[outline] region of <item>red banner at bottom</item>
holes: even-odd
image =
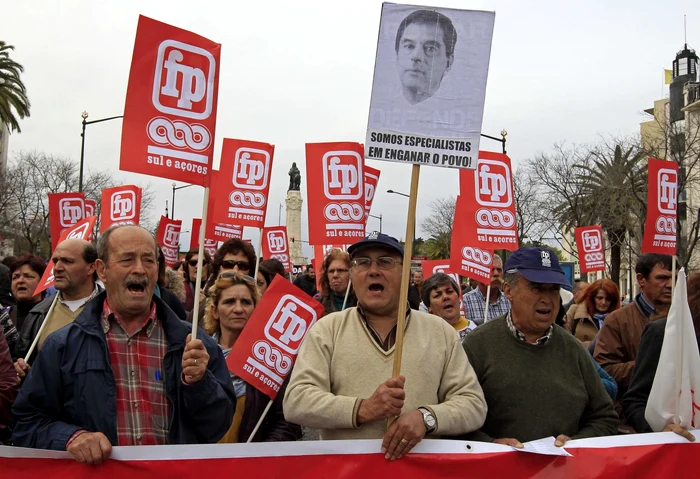
[[[112,458],[99,466],[89,466],[77,463],[66,453],[6,447],[0,447],[0,467],[3,477],[28,479],[73,478],[134,479],[158,477],[177,478],[230,477],[233,470],[236,477],[292,478],[392,478],[498,477],[519,478],[635,478],[692,477],[700,447],[670,433],[659,433],[572,441],[567,450],[572,457],[551,456],[514,451],[506,446],[460,441],[426,440],[416,448],[417,452],[395,461],[387,461],[377,451],[381,441],[317,441],[291,443],[176,446],[119,447],[113,449]]]

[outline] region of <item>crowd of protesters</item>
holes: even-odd
[[[236,238],[224,242],[212,259],[207,252],[202,260],[201,289],[196,290],[198,251],[192,250],[171,269],[149,231],[137,226],[115,226],[103,234],[95,245],[81,240],[64,240],[53,253],[55,287],[34,295],[47,264],[41,257],[29,254],[5,260],[0,270],[0,443],[25,447],[69,451],[77,461],[96,465],[108,458],[113,446],[246,442],[292,441],[302,439],[382,439],[381,453],[388,459],[402,458],[425,437],[486,441],[520,447],[527,441],[553,436],[557,447],[572,439],[651,431],[643,416],[659,359],[674,279],[669,255],[642,254],[635,263],[639,293],[622,307],[618,285],[607,279],[573,285],[573,299],[563,291],[570,286],[553,250],[524,246],[504,260],[494,255],[491,284],[473,283],[462,287],[449,275],[440,272],[424,279],[420,271],[412,274],[407,307],[401,377],[391,378],[402,277],[403,246],[390,236],[374,232],[344,251],[333,249],[315,266],[294,278],[277,259],[258,260],[250,243]],[[293,369],[270,408],[265,395],[227,369],[226,358],[275,277],[287,279],[324,306],[324,316],[309,330]],[[688,296],[696,333],[700,339],[700,272],[688,278]],[[695,440],[687,430],[673,424],[666,429]],[[191,340],[191,323],[196,315],[200,329],[196,340]],[[396,417],[387,430],[385,419]]]

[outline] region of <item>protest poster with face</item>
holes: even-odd
[[[602,227],[593,225],[575,228],[575,235],[578,255],[580,268],[580,272],[583,273],[598,271],[603,271],[606,269],[605,260],[605,252]]]
[[[100,233],[104,233],[108,228],[114,225],[139,225],[142,193],[141,188],[133,185],[118,186],[120,187],[106,188],[102,190],[101,207]]]
[[[216,174],[216,183],[212,182],[212,190],[216,192],[210,198],[217,197],[211,208],[208,213],[214,223],[229,224],[262,228],[265,222],[265,215],[267,206],[274,151],[274,146],[266,143],[231,139],[224,139],[220,167]]]
[[[495,14],[491,12],[449,9],[384,3],[382,9],[364,157],[371,159],[455,168],[474,168],[478,151]]]
[[[120,169],[205,186],[209,185],[208,174],[212,166],[216,120],[220,50],[221,45],[195,34],[140,15],[135,42],[127,91],[122,131]]]
[[[676,255],[677,229],[678,173],[678,164],[674,162],[648,158],[648,193],[647,214],[643,239],[641,249],[642,253],[651,253]]]
[[[72,192],[67,193],[48,193],[49,207],[50,229],[52,244],[52,251],[56,247],[63,231],[67,228],[74,226],[85,218],[85,197],[84,193]]]
[[[355,143],[326,143],[306,144],[306,171],[307,179],[309,243],[312,245],[353,243],[364,236],[365,216],[364,163],[362,145]]]
[[[161,216],[156,236],[156,242],[160,245],[167,266],[172,268],[178,260],[179,245],[182,221],[170,219],[166,216]]]
[[[70,227],[64,229],[61,233],[56,245],[67,239],[80,239],[88,241],[92,241],[96,222],[96,216],[89,216]],[[54,272],[53,274],[54,263],[53,258],[51,258],[37,287],[33,294],[35,296],[54,285]]]
[[[324,311],[324,307],[290,282],[277,274],[265,293],[265,301],[260,302],[249,319],[226,360],[229,370],[245,381],[265,394],[271,399],[275,398],[285,380],[291,373],[293,365],[306,334]]]
[[[462,238],[469,238],[469,245],[488,250],[503,249],[514,251],[519,248],[510,159],[504,154],[481,151],[479,155],[476,170],[460,170],[460,191],[455,210],[455,217],[462,221],[460,234]]]
[[[266,259],[277,259],[283,264],[285,271],[290,271],[290,258],[289,245],[286,226],[272,226],[263,228],[262,233],[263,237],[262,246],[262,256]]]

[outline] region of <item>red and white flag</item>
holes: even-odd
[[[96,200],[85,199],[85,216],[86,218],[90,216],[97,216],[96,213],[96,208],[97,204]]]
[[[209,186],[208,174],[212,167],[217,107],[219,64],[221,45],[195,34],[140,15],[136,36],[127,91],[122,131],[120,169],[199,185]]]
[[[291,271],[291,266],[289,245],[286,226],[272,226],[263,228],[262,233],[263,237],[262,246],[262,258],[269,259],[273,258],[278,260],[283,264],[286,271]]]
[[[451,270],[459,273],[459,275],[470,278],[485,284],[491,283],[492,273],[493,251],[482,249],[472,246],[460,246],[461,242],[455,241],[453,237],[451,245],[451,255],[450,264]]]
[[[156,236],[156,242],[160,245],[167,266],[172,268],[178,260],[179,245],[180,239],[182,221],[171,219],[165,216],[161,216]]]
[[[498,153],[480,151],[476,170],[460,169],[460,191],[454,216],[464,215],[464,229],[459,233],[466,238],[472,238],[469,245],[485,249],[504,249],[513,251],[518,249],[518,240],[514,197],[513,192],[511,163],[508,156]]]
[[[277,274],[265,293],[265,301],[260,302],[247,323],[226,361],[230,371],[265,394],[271,399],[275,398],[285,380],[289,376],[306,333],[324,312],[324,307],[301,290]]]
[[[109,228],[114,225],[138,225],[140,220],[140,215],[142,191],[138,186],[132,185],[118,186],[120,187],[106,188],[102,190],[101,209],[100,233],[104,233]]]
[[[602,227],[593,225],[575,228],[575,235],[580,268],[581,273],[600,271],[604,271],[606,267],[605,262],[605,252],[604,248]]]
[[[269,144],[251,141],[228,139],[224,139],[220,167],[216,175],[216,181],[212,183],[212,189],[215,193],[216,200],[208,212],[212,222],[220,224],[228,224],[260,228],[264,227],[274,152],[274,146]]]
[[[459,274],[456,273],[452,266],[452,259],[443,259],[439,260],[421,260],[421,268],[424,280],[436,273],[443,273],[448,275],[456,281],[459,289],[458,291],[459,297],[462,298],[461,290],[461,286]],[[464,306],[460,298],[459,304],[460,304],[460,315],[465,316]]]
[[[308,200],[309,244],[316,245],[335,243],[352,243],[364,237],[365,233],[365,201],[363,148],[360,143],[306,143],[306,167]]]
[[[190,246],[190,250],[197,249],[199,246],[199,236],[202,222],[201,218],[193,218],[192,222],[191,233]],[[212,258],[218,249],[218,240],[210,238],[205,237],[204,246],[205,251],[209,253]]]
[[[67,193],[48,193],[50,222],[50,230],[52,242],[52,251],[56,247],[63,231],[67,228],[74,226],[85,218],[85,197],[84,193],[72,192]]]
[[[372,205],[376,192],[381,171],[377,169],[364,165],[364,180],[365,202],[365,221],[368,220]]]
[[[92,241],[95,227],[96,220],[96,216],[89,216],[70,227],[63,230],[57,242],[57,245],[67,239],[82,239],[88,241]],[[54,284],[54,276],[53,272],[54,262],[51,258],[44,273],[33,294],[35,296],[43,292]]]
[[[647,212],[645,228],[641,249],[642,253],[651,253],[676,255],[677,229],[678,170],[678,164],[674,162],[648,158],[648,193]]]

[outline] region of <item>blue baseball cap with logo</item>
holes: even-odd
[[[404,253],[404,249],[397,239],[388,235],[374,231],[370,233],[364,238],[348,248],[348,252],[351,258],[353,257],[355,252],[368,246],[381,246],[395,251],[403,257]]]
[[[507,258],[504,268],[504,273],[519,273],[527,280],[534,283],[553,284],[558,284],[564,286],[570,286],[564,272],[560,266],[559,261],[555,253],[551,249],[531,246],[520,248]]]

